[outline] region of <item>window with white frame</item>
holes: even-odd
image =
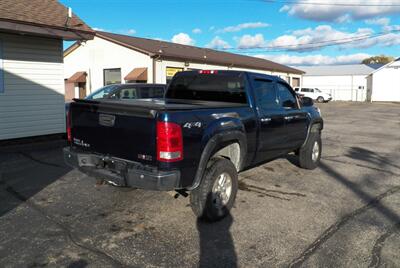
[[[3,60],[3,44],[1,39],[0,42],[0,93],[4,93],[4,77]]]

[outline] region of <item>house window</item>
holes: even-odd
[[[114,84],[120,84],[121,82],[121,69],[119,68],[115,68],[111,69],[104,69],[103,72],[104,82],[104,86]]]
[[[4,93],[4,77],[3,60],[3,48],[2,44],[3,46],[1,39],[0,42],[0,93]]]
[[[300,87],[300,78],[293,77],[292,80],[292,87]]]

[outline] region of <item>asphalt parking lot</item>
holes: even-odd
[[[229,217],[215,224],[198,222],[190,210],[188,198],[174,199],[169,193],[116,188],[111,186],[96,186],[93,179],[68,168],[63,163],[61,152],[62,143],[53,141],[33,145],[0,147],[0,267],[112,267],[121,266],[144,267],[230,267],[356,267],[400,267],[400,104],[330,103],[320,105],[325,121],[325,129],[323,133],[323,155],[320,167],[312,171],[303,170],[297,167],[293,156],[276,160],[240,174],[240,188],[234,209]]]

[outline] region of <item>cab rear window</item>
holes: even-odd
[[[245,80],[242,73],[232,73],[204,74],[192,72],[194,73],[187,73],[178,75],[172,80],[170,85],[166,94],[166,98],[173,99],[185,99],[196,100],[213,101],[237,103],[247,103],[247,98],[245,88]]]

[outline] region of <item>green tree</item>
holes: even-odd
[[[394,59],[394,58],[390,56],[380,55],[379,56],[375,56],[367,58],[362,61],[362,64],[386,64],[393,61]]]

